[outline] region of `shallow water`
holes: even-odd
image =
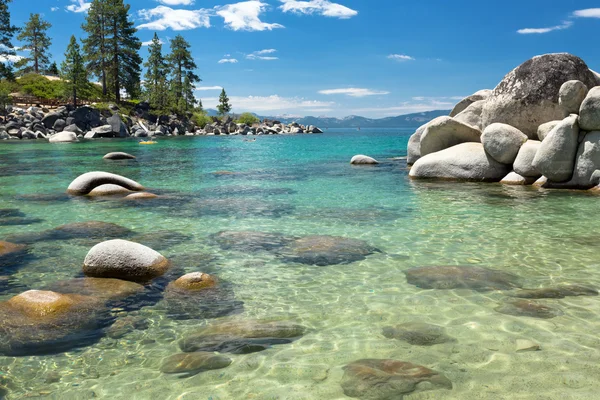
[[[591,195],[488,184],[457,184],[409,181],[404,159],[409,131],[393,130],[366,130],[351,132],[339,130],[320,135],[260,137],[250,144],[239,137],[166,138],[153,146],[140,146],[134,141],[111,140],[61,145],[41,143],[0,143],[0,209],[17,209],[0,214],[0,238],[44,231],[68,223],[94,220],[116,223],[153,242],[187,272],[200,271],[216,274],[230,286],[244,309],[224,319],[268,319],[292,321],[310,329],[301,339],[256,353],[231,356],[233,363],[227,368],[184,377],[159,372],[162,359],[179,352],[178,341],[207,321],[172,319],[161,302],[126,312],[147,320],[147,329],[134,331],[118,339],[104,337],[91,346],[55,355],[0,358],[0,384],[9,387],[8,400],[29,397],[52,399],[346,399],[340,384],[345,364],[364,358],[391,358],[422,365],[444,374],[453,383],[454,389],[425,391],[408,395],[406,399],[595,399],[600,388],[600,297],[570,297],[535,301],[560,311],[555,318],[545,319],[499,313],[495,309],[511,300],[510,292],[492,291],[421,289],[409,284],[403,271],[420,266],[457,265],[493,268],[518,275],[527,289],[570,283],[600,288],[597,211],[600,198]],[[222,249],[211,236],[223,230],[280,233],[292,237],[331,235],[363,240],[380,251],[353,263],[324,266],[307,265],[281,256],[273,251]],[[82,237],[75,240],[37,241],[26,258],[0,273],[10,277],[0,281],[0,301],[29,288],[42,288],[54,282],[80,276],[83,259],[94,241]],[[122,174],[165,196],[161,199],[142,203],[65,197],[66,186],[78,175],[94,169]],[[454,341],[430,346],[417,346],[383,336],[382,328],[408,322],[421,322],[443,326]],[[348,164],[354,154],[369,154],[383,163],[375,167],[353,167]],[[127,151],[137,156],[137,160],[105,162],[101,157],[109,151]],[[529,339],[541,345],[542,351],[516,353],[516,339]]]

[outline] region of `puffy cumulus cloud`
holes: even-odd
[[[238,63],[238,60],[233,58],[223,58],[225,59],[221,59],[217,62],[220,64],[224,64],[229,63],[233,64]]]
[[[2,54],[4,55],[0,55],[0,63],[16,63],[19,61],[20,61],[26,57],[12,54]]]
[[[331,111],[335,103],[312,100],[294,97],[282,97],[278,95],[272,95],[270,96],[249,96],[245,97],[239,96],[229,96],[230,102],[236,112],[254,112],[258,113],[285,112],[297,113],[312,112],[324,112]],[[218,97],[202,98],[204,108],[215,108],[219,101]]]
[[[194,4],[194,0],[157,0],[159,3],[164,4],[170,6],[180,5],[187,6],[192,5]]]
[[[553,27],[537,28],[529,28],[519,29],[516,33],[523,34],[543,34],[548,33],[553,31],[562,30],[570,28],[573,24],[573,22],[571,21],[564,21],[561,25],[551,26]]]
[[[90,8],[91,6],[91,2],[87,2],[84,0],[71,0],[72,4],[66,7],[66,11],[67,10],[71,12],[78,13],[87,12]]]
[[[195,88],[196,91],[212,91],[221,90],[224,88],[220,86],[200,86]]]
[[[283,12],[291,12],[301,14],[317,14],[325,16],[343,19],[347,19],[355,16],[359,13],[357,11],[337,3],[333,3],[327,0],[312,0],[308,1],[286,0],[279,0],[284,4],[279,7]]]
[[[275,23],[267,23],[260,20],[259,15],[266,11],[267,4],[260,1],[252,0],[254,1],[246,1],[219,7],[215,7],[217,15],[221,16],[224,20],[226,26],[235,31],[259,31],[272,30],[278,28],[284,28],[283,25]]]
[[[389,59],[400,62],[410,61],[414,61],[415,59],[416,58],[407,55],[401,54],[391,54],[386,57]]]
[[[246,56],[247,59],[252,60],[257,60],[270,61],[277,60],[280,58],[273,56],[269,56],[269,54],[274,54],[277,50],[275,49],[263,49],[265,50],[256,51],[247,55]]]
[[[137,26],[138,29],[147,29],[160,31],[170,29],[177,31],[188,30],[204,27],[209,28],[211,11],[206,9],[193,10],[175,9],[165,6],[159,6],[152,9],[145,9],[138,11],[139,17],[149,22]]]
[[[588,9],[584,9],[573,12],[573,16],[575,17],[586,18],[600,18],[600,8],[592,8]]]
[[[340,89],[334,89],[322,90],[317,93],[328,95],[334,95],[338,94],[345,95],[352,97],[362,97],[378,95],[386,95],[391,92],[385,91],[378,91],[369,89],[361,88],[342,88]]]

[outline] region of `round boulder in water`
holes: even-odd
[[[281,250],[281,254],[286,261],[312,265],[325,266],[339,264],[347,264],[366,259],[366,257],[380,251],[364,241],[356,239],[341,237],[321,235],[314,235],[297,239],[291,242]]]
[[[0,257],[6,256],[9,255],[16,253],[21,252],[25,250],[25,246],[21,244],[17,244],[4,241],[0,241]]]
[[[113,184],[105,184],[97,187],[92,190],[87,196],[93,197],[114,196],[122,196],[130,194],[132,191],[121,186]]]
[[[356,155],[351,159],[350,163],[353,165],[375,165],[379,164],[379,162],[373,158],[365,155]]]
[[[128,200],[142,200],[155,199],[159,197],[158,195],[152,193],[146,192],[139,192],[137,193],[132,193],[126,196],[125,199]]]
[[[118,279],[106,278],[78,278],[62,281],[54,282],[47,287],[47,290],[68,294],[74,294],[93,297],[104,300],[120,300],[140,293],[145,290],[143,285],[133,282]]]
[[[136,159],[136,157],[130,154],[122,152],[113,152],[106,154],[103,158],[103,159],[108,160],[121,160],[132,159]]]
[[[190,273],[183,276],[175,281],[171,284],[176,288],[184,290],[200,290],[216,286],[218,281],[215,277],[205,273],[199,272]]]
[[[150,248],[134,242],[117,239],[103,242],[93,247],[88,253],[84,261],[83,271],[86,276],[104,278],[114,278],[135,281],[146,281],[163,275],[168,269],[170,265],[169,261],[159,253]]]
[[[498,290],[507,290],[521,287],[520,280],[516,275],[503,271],[479,267],[457,266],[432,266],[428,267],[421,267],[410,269],[405,272],[408,283],[424,289],[471,289],[479,291]]]
[[[387,359],[362,359],[351,363],[345,366],[341,386],[346,396],[369,400],[401,399],[408,394],[425,390],[446,389],[452,389],[452,382],[442,374],[426,367],[402,361]]]
[[[66,192],[73,195],[85,195],[91,192],[96,187],[106,184],[112,184],[121,186],[132,191],[140,191],[144,190],[144,187],[138,183],[132,180],[119,175],[100,171],[93,172],[89,172],[82,175],[75,179],[69,186]]]

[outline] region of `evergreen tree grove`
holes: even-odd
[[[57,76],[61,73],[60,72],[56,63],[57,62],[52,62],[49,67],[48,66],[47,73],[50,75]]]
[[[171,103],[175,112],[181,114],[193,110],[196,102],[193,92],[195,88],[195,84],[202,80],[194,72],[197,68],[190,51],[190,44],[181,35],[177,35],[170,43],[171,48],[171,52],[167,58],[171,72]]]
[[[168,107],[168,94],[167,71],[167,63],[162,53],[162,43],[155,32],[152,42],[148,47],[149,55],[147,62],[144,65],[146,69],[144,88],[146,96],[150,104],[157,110],[164,113]]]
[[[86,71],[80,47],[74,35],[71,38],[65,54],[65,59],[61,66],[61,77],[65,82],[65,88],[68,95],[72,95],[74,105],[77,106],[78,93],[84,92],[88,86],[87,71]]]
[[[22,73],[33,72],[37,74],[46,70],[49,63],[50,54],[49,53],[49,48],[52,42],[50,38],[47,34],[47,30],[52,26],[49,22],[43,20],[39,14],[31,14],[29,20],[16,38],[24,43],[21,49],[29,51],[29,56],[22,59],[15,65],[20,69]]]
[[[219,103],[217,106],[217,108],[219,115],[223,116],[230,112],[232,108],[231,104],[229,103],[229,99],[224,88],[223,88],[221,93],[219,97]]]
[[[18,28],[12,25],[10,19],[10,13],[8,9],[8,5],[12,0],[0,0],[0,55],[5,56],[10,55],[14,55],[14,49],[11,41],[14,35],[18,30]],[[0,78],[6,78],[10,80],[14,80],[14,76],[10,65],[5,63],[0,63]]]

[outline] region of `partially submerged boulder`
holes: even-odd
[[[136,159],[136,157],[130,154],[123,152],[113,152],[106,154],[103,158],[103,159],[108,160],[121,160],[132,159]]]
[[[72,132],[65,131],[54,134],[49,139],[50,144],[51,143],[71,143],[78,142],[78,139],[76,134]]]
[[[510,185],[531,185],[535,182],[537,178],[527,177],[522,176],[517,173],[513,171],[513,172],[510,173],[500,181],[501,184]]]
[[[146,281],[161,276],[169,269],[170,265],[169,261],[159,253],[147,247],[137,243],[118,239],[103,242],[93,247],[88,253],[84,261],[83,271],[86,276],[102,278],[114,278],[135,281]]]
[[[140,191],[144,190],[144,187],[138,183],[132,180],[119,175],[106,172],[96,171],[92,172],[89,172],[82,175],[75,179],[69,186],[67,190],[68,193],[74,195],[85,195],[91,192],[95,188],[101,185],[110,184],[118,185],[132,191]]]
[[[498,162],[486,153],[481,143],[463,143],[442,151],[424,156],[417,161],[412,167],[409,174],[410,178],[426,178],[468,181],[499,181],[510,172],[510,166]]]
[[[132,193],[132,191],[121,186],[113,184],[105,184],[97,187],[87,194],[87,196],[92,197],[114,196],[118,196],[120,195],[124,196]]]
[[[470,289],[478,291],[501,290],[507,290],[521,287],[520,278],[511,273],[503,271],[479,267],[457,266],[430,266],[410,269],[405,272],[408,283],[424,289]]]
[[[429,154],[444,150],[461,143],[470,142],[480,142],[481,131],[473,127],[457,121],[452,118],[446,116],[442,116],[435,119],[427,124],[426,128],[421,137],[420,146],[420,155],[423,157]]]
[[[548,54],[532,58],[510,72],[494,90],[492,94],[486,101],[482,115],[484,127],[496,122],[505,123],[515,127],[533,139],[537,139],[537,130],[540,125],[547,122],[564,118],[563,110],[558,102],[560,88],[566,82],[572,80],[578,80],[588,87],[596,86],[596,78],[584,62],[578,57],[564,53],[558,54]]]
[[[46,290],[67,294],[74,294],[96,298],[107,301],[110,300],[122,300],[126,298],[140,293],[144,291],[144,286],[138,283],[118,279],[104,278],[87,278],[77,278],[54,282],[47,286]]]
[[[347,264],[366,259],[366,257],[380,251],[362,240],[342,237],[322,235],[314,235],[297,239],[292,241],[278,252],[286,261],[311,265],[323,266],[339,264]]]
[[[447,335],[443,327],[421,322],[409,322],[393,326],[384,327],[382,331],[383,336],[389,339],[394,339],[404,341],[412,345],[425,346],[429,346],[456,341]]]
[[[379,162],[373,158],[365,155],[357,155],[353,157],[352,158],[350,162],[350,163],[354,165],[374,165],[379,164]]]
[[[552,130],[541,144],[539,149],[536,154],[532,164],[537,170],[551,181],[556,182],[563,182],[567,181],[572,177],[578,146],[579,131],[578,116],[574,114],[565,119]]]
[[[579,123],[582,130],[589,131],[600,131],[600,86],[592,88],[583,102],[579,111],[580,119]]]
[[[218,282],[217,278],[208,274],[200,272],[192,272],[194,273],[189,273],[179,278],[172,283],[173,286],[178,289],[194,291],[208,288],[216,286]]]
[[[495,123],[486,127],[481,137],[481,141],[486,152],[488,154],[497,161],[504,164],[508,164],[512,165],[521,147],[528,139],[526,135],[516,128],[506,124],[499,123]]]

